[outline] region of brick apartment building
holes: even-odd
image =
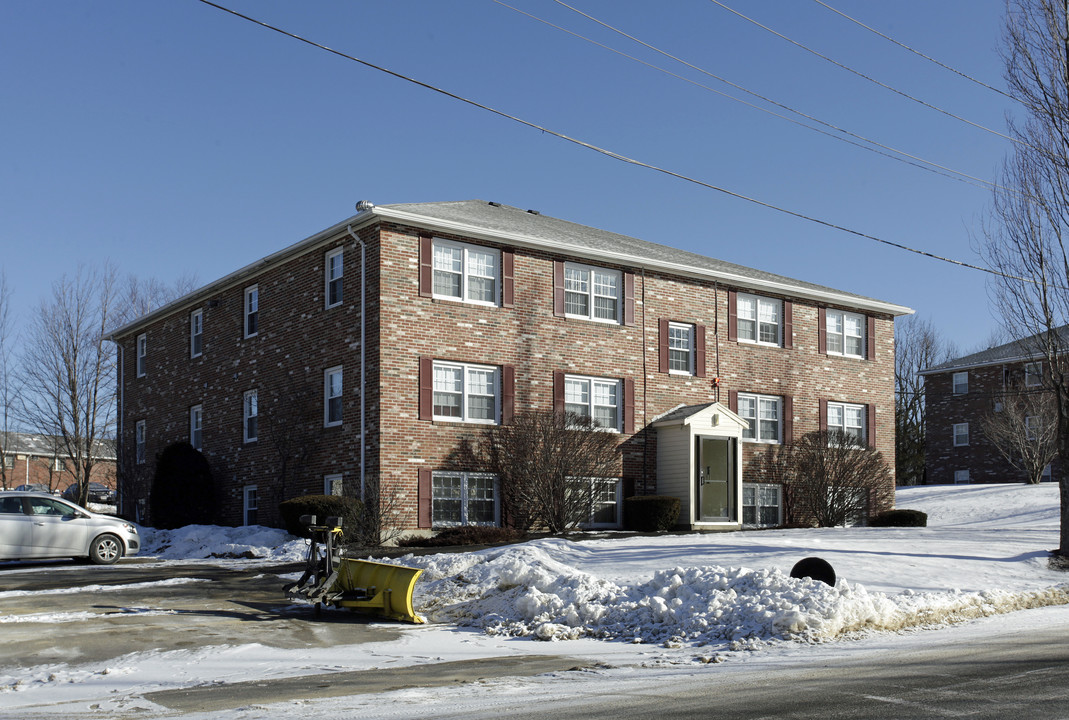
[[[6,432],[0,436],[0,443],[4,473],[0,489],[12,489],[25,485],[42,485],[53,491],[62,491],[78,481],[72,460],[62,448],[61,438],[43,434]],[[101,442],[96,444],[93,455],[95,463],[91,475],[91,482],[98,482],[112,489],[116,488],[116,458],[112,442]]]
[[[926,482],[930,484],[1022,482],[1028,480],[1024,473],[1012,467],[983,432],[982,423],[985,417],[1004,410],[1004,402],[1015,393],[1042,392],[1045,366],[1041,354],[1032,351],[1035,338],[1025,338],[949,361],[923,371],[925,399],[925,456]],[[1057,458],[1044,473],[1044,480],[1058,479],[1059,464]]]
[[[865,438],[894,462],[894,318],[910,309],[507,206],[475,200],[377,206],[362,201],[357,215],[226,276],[111,333],[120,350],[120,438],[127,451],[147,473],[157,453],[174,441],[189,441],[205,454],[220,490],[222,520],[231,524],[277,523],[277,502],[299,494],[342,493],[364,497],[372,487],[401,503],[396,522],[413,531],[467,523],[500,523],[497,482],[481,468],[458,465],[456,451],[461,441],[526,410],[567,410],[586,414],[620,437],[623,450],[619,477],[604,480],[594,523],[619,527],[625,494],[675,494],[682,500],[681,528],[725,529],[787,522],[784,493],[756,472],[754,457],[764,449],[820,427],[838,427]],[[299,467],[282,459],[303,452]]]

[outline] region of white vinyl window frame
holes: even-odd
[[[624,419],[623,396],[623,382],[619,379],[572,375],[564,375],[564,411],[591,418],[599,429],[614,432],[622,432]]]
[[[191,312],[190,317],[190,357],[195,358],[200,357],[203,353],[203,309],[198,309]]]
[[[736,297],[736,336],[738,341],[773,347],[781,347],[783,342],[783,301],[758,295],[739,293]]]
[[[623,483],[621,478],[573,478],[578,481],[589,482],[592,486],[592,505],[588,519],[580,525],[584,528],[591,529],[614,529],[623,527]]]
[[[135,462],[139,465],[145,464],[146,460],[146,420],[140,420],[135,423]]]
[[[203,413],[202,405],[198,405],[190,407],[189,428],[189,441],[193,448],[199,451],[202,451]]]
[[[433,419],[437,421],[483,424],[499,424],[501,413],[501,367],[466,363],[435,360],[433,364]]]
[[[343,375],[342,366],[335,366],[324,371],[324,398],[323,402],[324,422],[324,427],[333,427],[341,425],[343,421]]]
[[[136,375],[138,378],[146,376],[147,371],[147,335],[143,333],[137,336],[136,341]]]
[[[58,457],[54,457],[51,466],[51,470],[54,472],[63,472],[65,469],[65,459]]]
[[[860,442],[867,444],[868,440],[867,415],[867,407],[863,404],[836,402],[827,402],[827,427],[829,431],[837,430],[857,438]]]
[[[244,293],[244,316],[243,325],[245,338],[250,338],[256,336],[259,330],[258,311],[259,313],[259,298],[258,285],[253,285],[245,288]]]
[[[696,334],[694,325],[685,323],[669,322],[667,343],[668,349],[668,369],[670,374],[695,375],[695,359],[696,353],[695,342]]]
[[[622,324],[624,300],[622,271],[570,262],[565,262],[563,267],[564,275],[564,303],[565,317],[614,324]]]
[[[248,390],[243,395],[243,443],[249,443],[257,441],[258,437],[258,420],[259,416],[258,407],[258,390]]]
[[[1043,384],[1043,367],[1042,362],[1030,362],[1025,364],[1024,369],[1024,379],[1026,387],[1037,387]]]
[[[437,238],[432,239],[432,298],[441,299],[491,307],[501,306],[502,260],[500,249]]]
[[[249,526],[258,524],[258,487],[255,485],[247,485],[243,487],[243,525]]]
[[[865,315],[832,309],[827,309],[825,315],[826,342],[825,347],[826,354],[859,359],[865,359],[866,343],[865,333],[867,321]]]
[[[740,392],[737,397],[738,416],[748,421],[749,427],[743,430],[743,441],[774,444],[782,442],[783,422],[783,397]]]
[[[971,482],[970,477],[970,471],[967,469],[954,470],[954,484],[968,484]]]
[[[742,515],[744,527],[779,527],[783,522],[782,485],[767,483],[743,483]]]
[[[965,422],[966,423],[956,423],[952,425],[953,443],[954,447],[963,447],[969,445],[969,423]]]
[[[326,253],[324,263],[325,271],[324,286],[325,308],[329,309],[341,305],[343,301],[344,248],[337,248]]]
[[[952,378],[952,391],[954,395],[966,394],[968,393],[969,385],[969,375],[967,371],[953,373]]]
[[[344,493],[343,478],[343,474],[329,474],[324,476],[324,487],[323,494],[329,496],[342,496]]]
[[[433,528],[465,526],[500,526],[500,488],[497,476],[489,473],[476,472],[433,471],[431,483],[431,511]]]

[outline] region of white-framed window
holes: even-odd
[[[435,361],[433,365],[433,416],[435,420],[491,424],[499,422],[500,412],[500,373],[497,367],[442,361]]]
[[[969,376],[967,371],[955,372],[952,376],[952,391],[955,395],[968,393],[969,381]]]
[[[342,424],[343,384],[342,366],[326,369],[324,373],[324,426],[329,427]]]
[[[258,285],[254,285],[244,289],[244,337],[249,338],[258,334]]]
[[[565,315],[569,317],[614,323],[622,323],[622,275],[620,271],[564,262],[564,287]]]
[[[622,480],[615,478],[576,478],[577,481],[591,483],[591,509],[589,519],[581,525],[586,528],[617,528],[622,527],[622,507],[623,503]]]
[[[65,462],[63,458],[57,457],[53,459],[51,466],[51,470],[54,472],[63,472],[65,469]]]
[[[748,421],[748,427],[743,430],[743,439],[759,442],[777,443],[782,441],[782,397],[745,393],[738,393],[738,415]]]
[[[743,483],[743,525],[753,527],[775,527],[782,524],[782,487],[776,484],[760,483]]]
[[[1049,462],[1044,468],[1041,474],[1041,482],[1049,482],[1053,481],[1052,466]]]
[[[146,460],[146,420],[140,420],[135,423],[135,458],[136,464],[145,464]]]
[[[139,334],[136,340],[136,373],[137,377],[145,377],[147,369],[147,334]]]
[[[741,294],[737,295],[737,338],[741,341],[767,345],[779,346],[782,342],[782,301],[754,295]]]
[[[202,450],[202,405],[195,405],[190,408],[189,425],[189,440],[193,448],[199,451]]]
[[[16,458],[15,454],[11,453],[5,453],[3,459],[3,464],[6,469],[13,469],[15,462]]]
[[[197,309],[190,313],[190,355],[192,359],[202,355],[203,347],[203,309]]]
[[[325,298],[326,308],[334,307],[343,303],[343,248],[338,248],[325,254]]]
[[[953,425],[953,443],[954,447],[969,446],[969,423],[957,423]]]
[[[434,238],[433,243],[433,297],[491,306],[499,304],[501,275],[501,253],[497,249]]]
[[[500,521],[498,495],[497,478],[493,474],[466,472],[436,472],[432,472],[432,526],[437,527],[468,525],[498,525]]]
[[[243,487],[243,525],[248,526],[258,524],[258,490],[256,485],[248,485]]]
[[[598,427],[613,431],[621,431],[623,414],[621,405],[623,400],[622,384],[621,380],[567,375],[564,380],[564,393],[565,411],[591,418]]]
[[[865,334],[866,320],[864,315],[829,309],[826,312],[826,352],[830,355],[838,355],[846,357],[865,358]]]
[[[693,375],[695,371],[695,326],[691,324],[669,322],[667,343],[668,347],[668,368],[670,373]]]
[[[828,431],[837,430],[855,437],[863,443],[867,443],[866,422],[866,405],[834,402],[828,402],[827,407]]]
[[[1028,387],[1035,387],[1041,385],[1043,381],[1043,367],[1041,362],[1031,362],[1025,364],[1024,368],[1025,378],[1025,385]]]
[[[1038,416],[1026,416],[1025,421],[1026,439],[1029,441],[1035,441],[1037,437],[1037,430],[1041,425],[1041,418]]]
[[[258,436],[258,390],[245,391],[243,398],[243,438],[245,443],[253,442],[257,440]]]
[[[954,470],[954,484],[970,484],[970,472],[967,468],[962,470]]]
[[[330,474],[324,476],[324,495],[332,496],[340,496],[344,494],[343,481],[343,474]]]

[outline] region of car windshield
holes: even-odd
[[[32,498],[30,501],[32,513],[36,515],[71,516],[76,515],[77,511],[65,503],[45,498]]]

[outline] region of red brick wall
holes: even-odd
[[[637,492],[656,492],[654,435],[643,430],[652,420],[677,406],[717,400],[714,377],[723,378],[718,397],[726,406],[730,390],[792,396],[794,437],[818,428],[819,399],[875,404],[877,446],[893,464],[893,320],[888,316],[876,317],[876,359],[856,360],[819,354],[816,305],[793,299],[793,348],[783,349],[728,341],[727,286],[613,265],[606,266],[635,273],[635,326],[623,326],[553,316],[553,260],[571,259],[539,251],[495,245],[515,252],[515,307],[485,307],[418,296],[419,230],[387,223],[360,232],[368,245],[368,477],[381,480],[383,492],[403,497],[405,526],[415,528],[418,470],[445,468],[460,439],[483,429],[473,424],[432,422],[418,419],[419,357],[515,367],[516,411],[552,409],[554,371],[634,380],[636,435],[620,437],[625,448],[622,475]],[[188,409],[203,404],[203,447],[221,490],[222,522],[241,524],[242,486],[256,483],[260,493],[260,522],[274,523],[277,501],[296,495],[322,492],[322,475],[343,472],[345,485],[354,491],[359,481],[359,250],[344,234],[335,241],[288,260],[123,337],[123,442],[133,447],[135,421],[147,420],[149,464],[168,443],[188,439]],[[323,429],[320,415],[316,443],[307,462],[291,473],[285,487],[278,487],[278,453],[267,439],[268,392],[288,378],[322,402],[323,369],[344,365],[344,427]],[[668,375],[657,368],[660,318],[706,326],[706,377]],[[345,243],[345,301],[342,307],[324,310],[324,252]],[[242,443],[242,396],[249,389],[260,390],[260,441]],[[259,336],[242,338],[243,289],[255,282],[260,286]],[[204,352],[201,358],[189,358],[189,311],[199,307],[204,309]],[[142,332],[148,336],[148,370],[145,378],[135,378],[135,337]],[[748,466],[761,445],[747,442],[744,459]]]

